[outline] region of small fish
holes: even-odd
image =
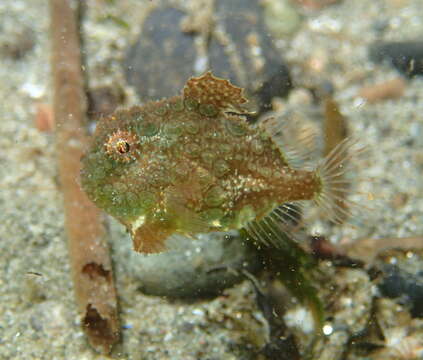
[[[113,216],[126,226],[132,237],[135,251],[146,253],[156,253],[166,250],[165,240],[173,234],[193,235],[199,233],[245,229],[254,240],[268,243],[272,241],[272,234],[260,227],[260,222],[265,224],[286,223],[286,216],[292,216],[292,203],[307,200],[314,201],[326,211],[332,220],[343,219],[349,209],[338,205],[349,190],[349,183],[341,177],[350,154],[351,143],[347,141],[340,144],[313,170],[298,169],[290,159],[290,150],[284,147],[290,140],[278,122],[271,120],[252,125],[247,120],[246,100],[242,89],[207,72],[201,76],[190,78],[183,89],[182,95],[115,112],[98,123],[90,148],[82,160],[81,184],[88,196],[97,206]]]

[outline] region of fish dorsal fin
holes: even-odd
[[[219,78],[214,76],[210,70],[204,74],[198,77],[193,77],[188,80],[183,90],[183,95],[184,99],[191,99],[199,103],[207,113],[206,107],[209,107],[210,114],[220,111],[231,111],[243,113],[248,112],[240,106],[248,101],[243,95],[243,89],[232,84],[231,84],[229,80]],[[217,110],[218,111],[213,111],[213,107]]]
[[[309,127],[304,127],[298,119],[288,114],[282,118],[283,117],[268,117],[259,121],[258,126],[267,134],[268,134],[281,151],[285,159],[289,165],[294,168],[306,168],[310,167],[313,159],[313,155],[316,151],[315,146],[316,133]]]

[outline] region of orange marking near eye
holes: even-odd
[[[118,130],[111,135],[110,135],[105,145],[106,153],[116,161],[128,162],[133,160],[133,151],[137,147],[139,143],[136,135],[128,131]]]

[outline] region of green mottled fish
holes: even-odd
[[[333,220],[341,218],[348,209],[339,205],[348,189],[348,182],[340,179],[349,153],[349,142],[342,143],[313,170],[299,169],[291,164],[288,150],[284,148],[279,133],[284,131],[273,120],[254,125],[247,123],[243,90],[207,72],[203,76],[190,78],[184,87],[182,95],[115,112],[98,123],[90,148],[82,160],[81,183],[84,190],[96,205],[119,220],[131,233],[135,250],[144,253],[155,253],[165,250],[165,240],[174,233],[186,235],[243,228],[257,241],[270,242],[271,234],[258,228],[257,221],[284,223],[285,205],[297,201],[312,200],[326,210]]]

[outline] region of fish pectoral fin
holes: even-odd
[[[165,242],[168,237],[174,232],[173,229],[165,228],[159,224],[155,223],[145,223],[137,228],[132,234],[133,246],[135,251],[146,254],[150,254],[159,253],[165,251],[166,247]]]
[[[208,231],[209,225],[196,211],[188,207],[187,203],[187,199],[201,196],[200,189],[198,194],[196,194],[194,183],[191,187],[177,186],[169,188],[165,197],[166,206],[168,211],[171,216],[171,220],[180,233],[199,233]],[[191,183],[187,184],[191,186]]]

